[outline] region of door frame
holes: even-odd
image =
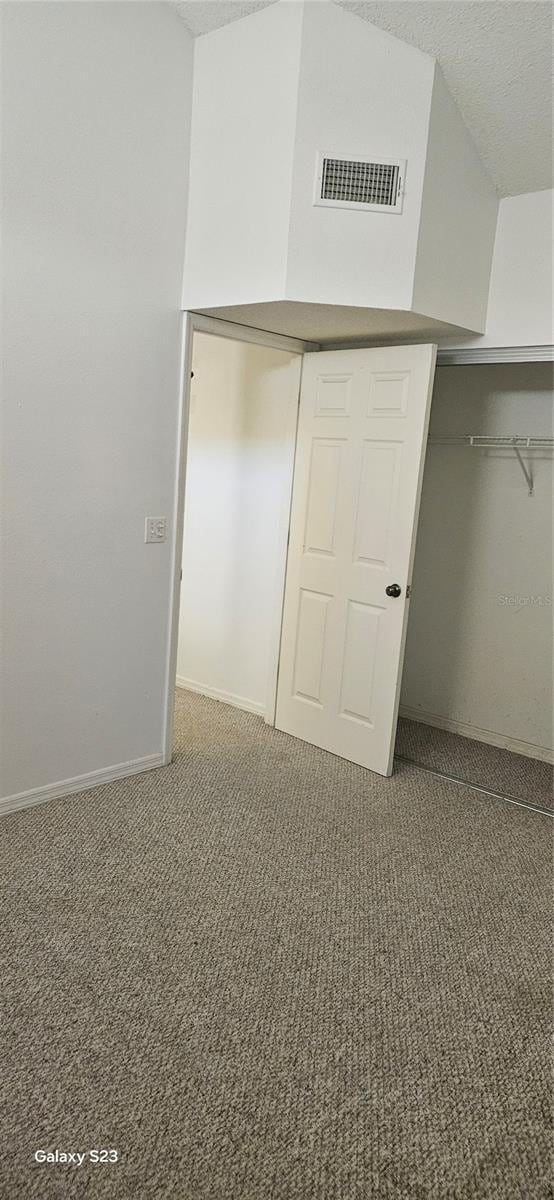
[[[171,583],[168,620],[168,638],[165,671],[162,747],[163,766],[172,762],[173,748],[174,699],[178,643],[185,505],[192,360],[194,333],[203,333],[222,338],[279,349],[302,356],[306,353],[320,351],[320,344],[241,325],[187,310],[183,315],[180,363],[176,460],[176,481],[172,517],[170,524],[170,573]],[[284,591],[284,583],[286,564],[286,549],[292,490],[293,468],[286,486],[290,491],[288,507],[284,506],[279,532],[285,549],[285,560],[276,574],[277,586]],[[266,719],[267,724],[274,724],[278,659],[278,643],[271,652],[271,679],[268,684]],[[276,629],[282,606],[282,594],[278,613],[275,608]],[[276,642],[280,641],[280,624],[278,634]],[[299,389],[301,380],[301,369],[299,375]]]

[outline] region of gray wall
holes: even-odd
[[[534,457],[535,495],[530,499],[521,471],[512,453],[430,445],[427,452],[401,700],[406,715],[441,719],[495,735],[498,743],[507,738],[522,743],[519,749],[552,748],[552,457]],[[544,363],[438,368],[431,414],[430,434],[490,433],[552,436],[552,367]]]
[[[193,44],[175,11],[163,3],[51,3],[2,4],[3,40],[2,89],[3,127],[3,454],[2,777],[0,796],[7,796],[161,753],[171,547],[143,543],[144,516],[171,514],[174,491],[181,317],[179,313],[186,203]]]

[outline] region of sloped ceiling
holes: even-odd
[[[552,8],[550,4],[531,0],[389,0],[382,2],[343,0],[343,7],[438,59],[450,90],[472,135],[481,157],[502,196],[552,187]]]
[[[193,36],[200,36],[222,26],[249,15],[254,12],[276,2],[276,0],[174,0],[173,7],[175,7]]]
[[[438,59],[450,90],[473,137],[479,153],[501,195],[512,195],[552,187],[552,91],[553,87],[552,42],[553,7],[545,0],[332,0],[362,19],[374,24]],[[175,0],[174,6],[192,34],[198,36],[265,7],[277,0]]]

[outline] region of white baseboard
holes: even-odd
[[[540,746],[473,725],[460,722],[418,709],[400,704],[399,716],[452,732],[475,740],[549,763],[554,763],[554,751],[550,748]]]
[[[265,717],[266,705],[217,688],[213,688],[182,676],[176,676],[176,687],[203,695],[229,705]]]
[[[0,815],[16,811],[71,794],[88,790],[113,781],[157,768],[165,764],[162,753],[142,757],[44,786],[35,788],[0,799]]]

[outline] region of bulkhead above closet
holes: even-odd
[[[434,59],[331,3],[278,3],[204,36],[196,44],[189,210],[183,307],[269,330],[318,341],[403,336],[425,338],[484,331],[498,198]]]

